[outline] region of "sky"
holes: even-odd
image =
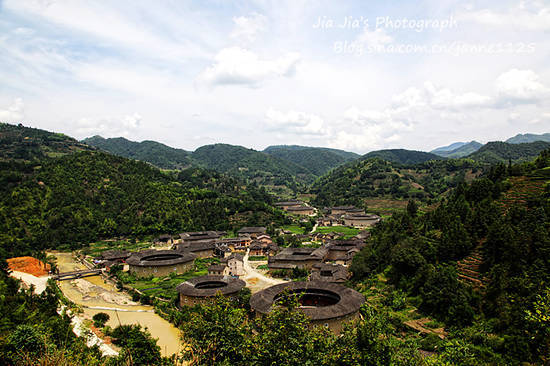
[[[550,1],[466,1],[440,0],[394,1],[210,0],[106,1],[0,0],[0,121],[61,132],[79,139],[92,136],[123,137],[136,141],[153,140],[188,150],[212,143],[227,143],[261,150],[270,145],[289,144],[330,147],[361,153],[379,149],[402,148],[426,151],[458,141],[500,141],[520,133],[550,133]]]

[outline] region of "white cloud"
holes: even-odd
[[[327,134],[327,129],[322,118],[314,114],[310,114],[302,112],[293,111],[283,112],[270,108],[266,113],[265,117],[267,128],[273,131],[277,131],[285,133],[307,135],[323,135]]]
[[[532,2],[520,1],[517,6],[511,8],[507,11],[501,12],[490,9],[473,10],[459,15],[459,20],[467,20],[486,25],[518,29],[523,29],[531,31],[546,31],[550,30],[550,7],[539,2]]]
[[[24,103],[22,98],[15,98],[13,102],[10,106],[5,109],[0,109],[0,121],[5,122],[21,122],[24,117]]]
[[[248,42],[254,42],[259,34],[265,30],[267,26],[267,18],[263,15],[256,13],[252,13],[248,16],[244,16],[234,17],[232,19],[235,24],[234,30],[231,32],[230,37],[241,41]]]
[[[199,57],[205,55],[204,49],[188,39],[182,39],[174,40],[174,37],[167,37],[158,32],[153,31],[151,26],[153,11],[147,13],[151,18],[144,18],[140,13],[138,4],[131,3],[130,10],[125,11],[119,8],[118,2],[101,2],[38,0],[21,1],[15,0],[4,0],[1,6],[10,11],[27,17],[40,18],[52,24],[64,27],[79,36],[86,35],[101,41],[103,45],[113,44],[120,48],[132,49],[133,51],[155,57],[176,59],[184,57]],[[172,35],[178,31],[174,24],[170,24]],[[172,15],[166,10],[164,18],[169,19]],[[162,8],[162,4],[156,4],[157,8]],[[181,28],[181,21],[176,25]]]
[[[122,136],[127,137],[131,135],[135,130],[139,128],[143,117],[137,113],[130,114],[132,115],[116,116],[86,117],[79,119],[76,123],[76,128],[75,130],[79,137],[89,137],[95,135],[100,135],[104,137],[115,137]]]
[[[541,83],[540,78],[536,73],[531,70],[524,70],[512,69],[500,75],[496,80],[495,85],[499,98],[499,102],[503,104],[524,103],[536,103],[549,96],[550,89]]]
[[[296,66],[300,59],[299,53],[288,53],[278,58],[270,60],[262,59],[252,51],[238,47],[224,48],[216,55],[214,64],[206,69],[198,76],[197,81],[201,84],[205,84],[210,86],[223,85],[245,85],[253,87],[259,86],[266,80],[279,77],[288,77],[294,74]]]

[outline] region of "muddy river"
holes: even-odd
[[[59,281],[58,284],[66,297],[75,303],[83,307],[85,315],[91,317],[97,313],[102,312],[109,314],[110,318],[107,324],[112,327],[122,324],[139,324],[143,327],[147,327],[152,336],[157,339],[163,355],[168,356],[181,351],[180,331],[170,323],[154,313],[153,307],[132,302],[129,296],[116,290],[114,286],[105,282],[101,276],[93,276],[75,280]],[[87,268],[75,260],[71,253],[51,253],[57,257],[57,263],[60,272],[67,272]]]

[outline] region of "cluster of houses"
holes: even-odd
[[[379,215],[365,213],[363,209],[358,208],[354,206],[336,206],[338,207],[325,208],[326,215],[318,218],[317,223],[321,226],[336,226],[341,225],[360,228],[367,228],[373,226],[382,220]]]
[[[265,256],[273,255],[278,252],[278,247],[266,233],[266,227],[245,227],[237,232],[238,236],[234,238],[223,238],[227,233],[223,231],[212,231],[190,232],[180,233],[177,238],[170,235],[161,235],[154,240],[155,245],[171,245],[171,250],[145,250],[135,253],[127,251],[113,250],[103,252],[96,260],[97,264],[108,269],[115,264],[129,264],[129,270],[143,276],[150,275],[160,276],[165,274],[174,272],[180,274],[192,268],[193,261],[197,258],[207,258],[216,257],[220,258],[220,264],[213,264],[208,268],[209,274],[238,277],[244,274],[242,253],[250,248],[250,255]]]
[[[322,242],[321,247],[279,248],[267,234],[265,227],[245,227],[238,231],[238,236],[234,238],[222,238],[227,233],[218,231],[187,232],[180,234],[178,239],[171,238],[163,243],[172,243],[171,250],[146,250],[135,253],[117,250],[103,252],[97,262],[108,269],[114,264],[124,263],[130,265],[130,270],[142,276],[151,275],[159,276],[174,272],[179,274],[191,269],[193,262],[196,258],[207,258],[216,257],[220,258],[220,263],[210,265],[208,269],[208,275],[214,275],[238,277],[245,274],[244,268],[243,255],[249,248],[251,256],[267,256],[269,270],[291,270],[295,268],[306,269],[311,272],[311,276],[317,280],[331,282],[344,282],[348,276],[347,268],[351,263],[353,257],[365,244],[365,240],[369,235],[368,231],[361,231],[358,235],[351,239],[344,240],[336,234],[315,234],[311,238]]]
[[[291,214],[301,216],[314,216],[316,213],[316,209],[308,205],[303,202],[294,199],[278,202],[273,205]]]

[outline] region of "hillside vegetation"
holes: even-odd
[[[99,239],[124,235],[139,236],[162,233],[176,233],[184,231],[211,229],[229,230],[246,225],[268,224],[282,217],[263,201],[265,193],[252,187],[248,190],[231,182],[223,183],[223,177],[212,176],[204,181],[204,174],[197,177],[203,181],[198,187],[193,180],[198,171],[182,172],[179,177],[163,173],[147,164],[99,152],[81,152],[55,159],[44,160],[39,163],[0,162],[0,251],[24,253],[34,250],[55,247],[64,244],[74,247]]]
[[[26,127],[22,125],[13,125],[4,123],[0,123],[0,160],[13,160],[28,161],[51,157],[60,156],[80,151],[93,150],[91,147],[61,133],[54,133],[38,129]]]
[[[378,159],[363,159],[337,168],[321,178],[314,183],[310,191],[316,195],[314,203],[321,206],[348,204],[364,205],[364,200],[371,197],[400,199],[413,198],[424,200],[436,198],[461,182],[469,180],[476,175],[481,173],[479,165],[474,162],[464,160],[430,161],[422,164],[404,165]]]
[[[315,175],[320,176],[324,174],[331,169],[350,161],[357,159],[359,155],[354,153],[336,149],[313,147],[308,147],[292,145],[280,145],[278,146],[271,146],[265,149],[264,152],[271,155],[296,164],[302,166]]]
[[[548,260],[550,251],[550,150],[546,150],[533,162],[509,166],[502,164],[495,166],[483,177],[468,184],[462,183],[433,211],[420,215],[414,209],[397,214],[373,228],[370,244],[354,257],[351,268],[355,279],[370,285],[374,279],[385,276],[394,294],[389,294],[390,306],[394,307],[396,299],[407,297],[422,313],[445,323],[449,333],[445,342],[438,341],[430,347],[439,351],[453,343],[463,351],[451,364],[464,365],[517,365],[528,362],[547,365],[550,348],[550,331],[547,316],[550,305],[550,264]]]
[[[99,136],[95,136],[82,141],[88,144],[113,154],[150,163],[160,168],[167,169],[179,170],[191,167],[197,167],[209,169],[248,181],[257,183],[264,186],[283,186],[296,190],[303,185],[311,183],[315,178],[315,174],[308,169],[291,161],[287,160],[258,151],[234,145],[222,144],[204,145],[193,152],[172,148],[160,143],[151,141],[135,142],[122,138],[112,138],[106,139]]]
[[[512,144],[498,141],[496,142],[490,142],[483,146],[476,152],[468,156],[468,158],[481,163],[490,164],[494,164],[511,161],[515,163],[532,160],[537,157],[540,152],[550,147],[550,142],[544,142],[540,141],[529,143]]]
[[[524,134],[519,134],[506,140],[505,142],[510,143],[516,144],[519,143],[528,143],[537,141],[541,141],[550,142],[550,133],[538,134],[533,134],[528,133]]]
[[[162,169],[183,169],[192,165],[192,159],[189,152],[181,149],[176,149],[160,143],[153,141],[134,142],[121,137],[117,138],[112,138],[106,139],[100,136],[93,136],[82,141],[82,142],[113,154],[127,158],[148,162]]]
[[[412,164],[423,163],[432,160],[442,160],[443,158],[435,154],[419,151],[410,150],[402,149],[389,149],[387,150],[383,150],[373,151],[363,155],[361,159],[377,158],[388,161],[401,164]]]

